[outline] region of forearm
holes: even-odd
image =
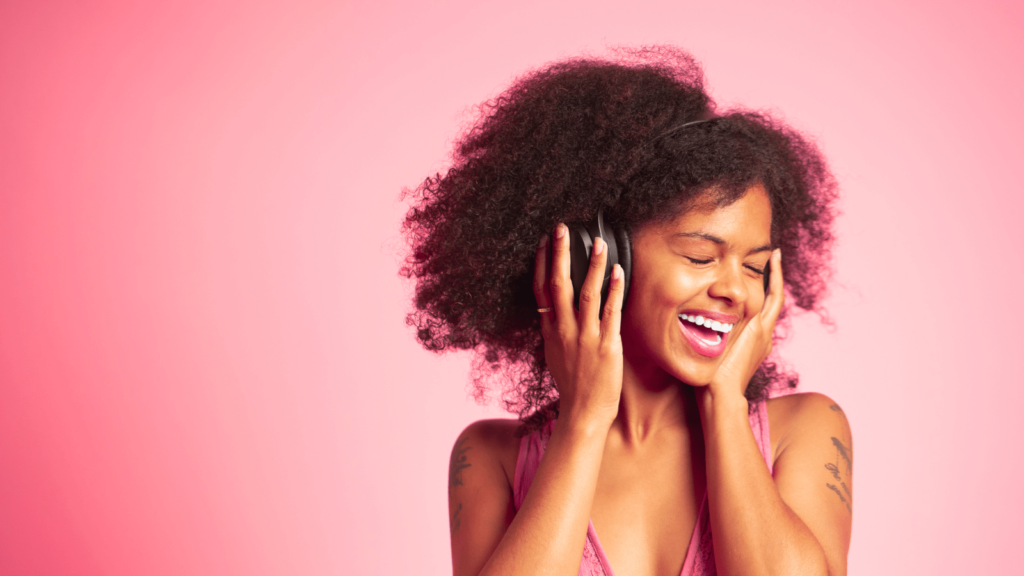
[[[761,574],[827,574],[824,552],[809,528],[782,500],[755,441],[748,419],[748,405],[742,397],[715,398],[708,392],[701,400],[701,416],[705,439],[709,506],[717,570],[722,576]]]
[[[567,422],[558,422],[555,427],[526,498],[492,556],[481,571],[481,575],[574,575],[578,573],[608,429],[608,425],[573,425]]]

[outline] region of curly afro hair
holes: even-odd
[[[820,153],[808,139],[766,115],[737,109],[719,115],[704,89],[702,68],[687,54],[674,48],[660,47],[618,52],[614,60],[583,58],[558,62],[519,78],[507,91],[480,107],[480,119],[460,139],[453,154],[453,165],[446,173],[433,176],[403,194],[412,204],[402,225],[411,249],[400,273],[416,281],[415,309],[406,319],[429,351],[476,350],[472,379],[479,400],[498,382],[506,408],[532,427],[557,416],[557,391],[546,366],[532,286],[533,263],[538,239],[559,223],[589,222],[602,207],[611,223],[632,233],[649,223],[670,220],[708,193],[722,207],[740,198],[751,185],[762,183],[772,203],[772,245],[782,249],[787,306],[819,312],[829,276],[836,185]],[[745,396],[752,402],[766,397],[770,389],[796,386],[797,377],[767,360],[748,385]]]

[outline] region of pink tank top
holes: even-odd
[[[716,572],[708,508],[708,499],[705,491],[683,565],[681,576],[714,576]],[[547,423],[543,428],[522,438],[516,465],[514,483],[514,506],[517,511],[521,507],[539,465],[554,425],[554,421]],[[613,576],[613,572],[598,539],[592,521],[588,528],[580,569],[579,576]],[[755,439],[769,471],[772,472],[772,463],[768,419],[765,403],[760,401],[750,415],[750,423]]]

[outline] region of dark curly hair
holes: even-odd
[[[406,320],[429,351],[476,350],[473,379],[478,400],[498,378],[506,408],[533,426],[557,415],[557,392],[546,365],[532,285],[533,261],[539,238],[560,222],[577,223],[591,220],[602,206],[610,223],[632,232],[651,222],[671,220],[704,194],[712,194],[720,207],[739,199],[751,185],[762,183],[772,203],[772,245],[782,249],[787,305],[819,312],[829,275],[836,185],[819,151],[806,138],[765,114],[739,110],[716,115],[714,103],[704,90],[702,69],[689,55],[675,48],[660,47],[617,52],[614,59],[579,58],[555,63],[519,78],[507,91],[480,107],[480,119],[460,139],[453,154],[453,166],[444,174],[436,174],[402,195],[412,203],[402,226],[411,248],[400,273],[416,280],[415,309]],[[763,399],[771,388],[796,387],[797,376],[768,361],[761,366],[745,391],[749,400]]]

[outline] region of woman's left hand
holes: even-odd
[[[781,251],[777,249],[772,253],[769,286],[761,311],[746,324],[737,336],[736,340],[727,352],[721,364],[707,387],[706,392],[714,396],[730,396],[738,394],[742,396],[750,380],[758,368],[772,350],[774,329],[784,303],[784,287],[781,260]]]
[[[772,350],[772,334],[785,301],[780,252],[772,253],[769,288],[761,308],[742,326],[707,386],[695,387],[703,432],[710,523],[715,536],[715,561],[719,575],[749,574],[753,565],[763,573],[845,574],[852,510],[852,444],[849,426],[835,402],[819,394],[796,394],[765,403],[762,409],[770,422],[771,439],[767,447],[760,444],[743,394],[752,376]]]

